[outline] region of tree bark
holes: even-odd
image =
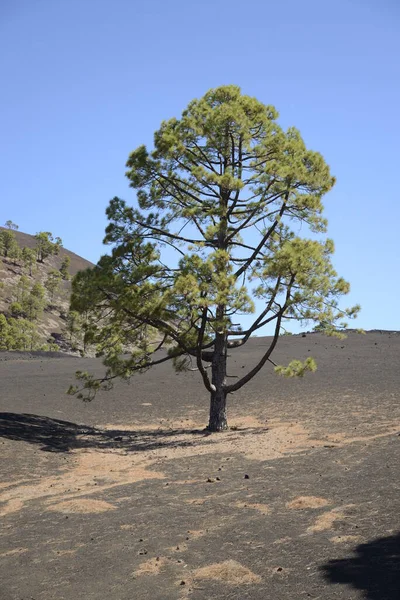
[[[223,389],[221,393],[215,392],[211,392],[210,403],[210,411],[209,420],[208,431],[213,432],[219,432],[228,429],[227,419],[226,414],[226,403],[227,395]]]
[[[212,432],[217,432],[225,430],[228,428],[226,413],[226,402],[227,398],[226,387],[226,365],[227,361],[226,348],[226,334],[221,333],[217,333],[215,338],[214,349],[212,364],[212,382],[213,390],[210,396],[210,410],[208,430]]]

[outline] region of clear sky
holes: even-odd
[[[337,245],[334,263],[339,273],[353,284],[349,303],[361,302],[363,309],[356,325],[366,328],[400,329],[399,223],[400,213],[396,175],[400,168],[400,3],[396,0],[248,0],[206,0],[201,2],[150,0],[0,0],[0,223],[12,218],[23,232],[51,231],[63,239],[65,247],[95,262],[104,250],[101,243],[106,223],[104,212],[110,198],[117,195],[133,202],[135,196],[123,174],[128,153],[143,143],[151,146],[153,134],[163,119],[179,115],[192,98],[202,96],[209,88],[232,83],[242,86],[242,91],[278,108],[281,126],[297,126],[309,147],[322,153],[339,182],[325,200],[330,235]]]

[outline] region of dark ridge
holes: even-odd
[[[91,262],[62,247],[56,261],[58,261],[61,263],[63,257],[67,255],[69,256],[71,261],[69,271],[72,276],[76,274],[78,271],[86,269],[93,266]],[[32,248],[36,248],[36,241],[34,235],[32,235],[18,231],[14,231],[16,239],[18,244],[21,248],[25,247]],[[4,227],[0,227],[0,230],[4,230]]]

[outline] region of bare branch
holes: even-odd
[[[279,219],[276,219],[263,237],[259,244],[256,248],[253,253],[249,258],[246,263],[245,263],[238,269],[234,275],[235,279],[236,279],[250,266],[252,262],[257,256],[259,252],[265,244],[268,239],[275,229],[279,222]],[[286,204],[284,202],[279,213],[279,218],[284,214]]]

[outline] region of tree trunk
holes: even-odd
[[[227,398],[226,389],[226,365],[227,361],[226,350],[226,335],[221,333],[217,333],[215,338],[214,347],[214,353],[212,363],[212,384],[215,389],[211,392],[210,401],[210,410],[208,430],[212,432],[217,432],[225,430],[228,428],[226,413],[226,402]]]
[[[211,432],[217,432],[225,430],[228,428],[227,422],[226,411],[226,401],[227,397],[225,392],[223,389],[220,393],[216,392],[211,392],[210,403],[210,410],[208,430]]]

